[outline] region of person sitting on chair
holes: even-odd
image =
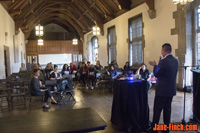
[[[65,89],[68,82],[66,81],[68,80],[63,80],[63,79],[60,73],[56,72],[58,71],[58,66],[56,65],[54,65],[54,69],[50,74],[50,80],[57,80],[58,86],[58,91],[61,91],[61,95],[62,95]],[[55,89],[54,91],[56,91]]]
[[[27,71],[27,70],[24,63],[21,63],[20,71],[18,72],[23,72]]]
[[[126,72],[130,71],[130,67],[129,62],[126,62],[125,66],[124,64],[124,71],[128,71]]]
[[[111,86],[110,87],[110,91],[112,91],[114,80],[117,76],[117,71],[112,63],[109,67],[109,71],[108,69],[107,74],[109,77],[109,82]]]
[[[68,65],[66,64],[64,64],[63,67],[62,71],[62,75],[70,74],[71,72],[71,70],[70,70]]]
[[[43,106],[44,109],[48,109],[51,107],[46,103],[48,102],[48,98],[52,99],[51,100],[52,105],[53,104],[57,104],[57,103],[53,97],[51,93],[49,88],[45,88],[39,80],[38,78],[40,75],[40,70],[38,69],[34,69],[33,72],[34,72],[34,76],[31,81],[30,86],[30,91],[32,96],[45,96]]]
[[[73,89],[73,85],[72,76],[70,75],[71,71],[68,66],[69,65],[65,64],[63,65],[62,74],[64,80],[65,78],[68,82],[67,86],[71,89]]]
[[[97,61],[96,63],[95,70],[98,71],[103,69],[103,68],[100,63],[100,61]]]
[[[150,80],[151,78],[151,74],[149,70],[147,68],[146,64],[143,63],[140,68],[136,71],[136,74],[140,75],[139,74],[141,75],[141,79],[147,80],[148,82],[148,89],[150,89],[152,85]]]

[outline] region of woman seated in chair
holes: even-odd
[[[57,83],[59,88],[58,88],[60,92],[61,90],[61,94],[63,94],[63,92],[65,89],[68,82],[66,81],[68,80],[63,80],[63,78],[60,73],[56,72],[58,71],[58,66],[56,65],[54,65],[54,69],[50,74],[50,80],[57,80]]]
[[[141,79],[147,80],[148,82],[148,89],[150,89],[152,85],[150,80],[151,78],[151,74],[149,70],[147,68],[146,64],[143,63],[141,67],[136,71],[136,74],[140,75],[139,74],[141,75]]]
[[[69,74],[71,74],[71,70],[69,68],[67,64],[65,64],[63,65],[62,74],[64,80],[65,78],[68,82],[67,86],[71,89],[73,89],[73,86],[72,75]]]
[[[52,105],[53,104],[57,104],[57,103],[53,97],[50,91],[50,89],[44,87],[41,83],[38,78],[40,75],[40,70],[38,69],[34,69],[33,72],[34,72],[34,76],[31,81],[30,86],[30,91],[32,96],[45,96],[44,99],[43,107],[44,109],[48,109],[51,107],[46,103],[48,102],[48,98],[52,99],[51,100]]]
[[[19,72],[26,72],[27,70],[24,63],[21,63],[21,66]]]
[[[109,67],[109,71],[108,69],[107,74],[109,77],[110,91],[112,91],[114,80],[117,76],[117,71],[112,63]]]
[[[100,63],[100,61],[97,61],[96,63],[95,70],[98,71],[103,69],[103,68]]]
[[[66,64],[64,64],[63,67],[62,71],[62,75],[70,74],[71,72],[71,70],[70,70],[68,65]]]

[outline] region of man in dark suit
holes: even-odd
[[[177,59],[171,54],[172,49],[170,44],[166,43],[162,46],[161,54],[162,52],[163,59],[159,61],[159,63],[157,66],[155,61],[150,61],[149,64],[155,67],[153,71],[156,78],[157,77],[156,89],[155,94],[154,104],[153,117],[152,127],[159,123],[160,115],[162,110],[163,110],[163,114],[164,124],[169,125],[170,121],[171,113],[171,105],[173,97],[174,96],[176,95],[176,80],[179,63]],[[168,132],[170,131],[165,131]]]

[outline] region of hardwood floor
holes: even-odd
[[[85,108],[89,107],[94,109],[104,120],[107,124],[107,128],[103,131],[97,131],[94,133],[123,133],[125,132],[118,131],[115,125],[112,124],[110,120],[111,116],[112,101],[113,95],[113,94],[106,91],[95,90],[87,89],[84,87],[82,87],[77,83],[75,87],[75,95],[76,103],[72,102],[68,102],[67,104],[63,105],[51,105],[51,109],[50,109],[46,112],[43,111],[41,107],[41,101],[37,101],[37,106],[32,108],[32,110],[30,110],[28,106],[27,106],[26,110],[23,106],[21,107],[15,107],[13,110],[9,111],[5,109],[1,109],[0,113],[0,117],[11,116],[21,115],[26,114],[30,114],[34,112],[39,113],[46,113],[59,110],[76,109],[81,108]],[[183,117],[182,115],[183,107],[183,92],[177,92],[177,94],[173,99],[172,108],[171,121],[172,123],[181,121]],[[186,93],[186,119],[188,123],[189,119],[189,118],[192,114],[192,104],[193,102],[192,93]],[[154,89],[150,89],[152,90],[149,90],[149,98],[150,116],[150,120],[152,120],[153,110],[153,105],[155,93]],[[163,118],[161,114],[160,123],[161,125],[163,122]]]

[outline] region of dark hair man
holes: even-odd
[[[163,57],[162,61],[161,59],[158,65],[157,66],[155,61],[150,61],[149,64],[155,67],[153,71],[156,78],[157,77],[156,89],[155,94],[154,104],[153,119],[152,126],[154,126],[159,123],[160,116],[162,109],[163,111],[163,116],[164,124],[169,125],[170,121],[171,113],[171,105],[173,97],[174,96],[176,95],[176,80],[179,63],[177,59],[171,54],[172,49],[170,44],[169,43],[165,43],[162,47],[161,53]]]

